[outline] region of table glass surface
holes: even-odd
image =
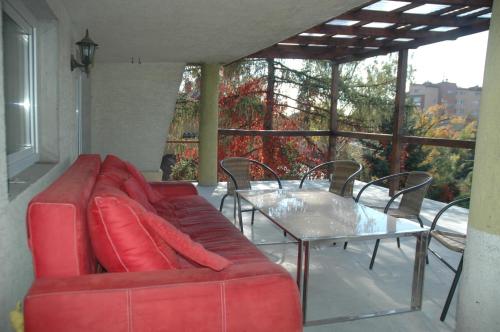
[[[237,190],[240,197],[251,204],[270,219],[296,238],[302,240],[339,239],[356,239],[378,235],[382,237],[395,237],[399,235],[418,233],[424,231],[429,231],[427,227],[421,228],[419,224],[405,219],[397,218],[355,202],[352,198],[339,196],[327,191],[311,190],[299,190],[271,189],[269,190]]]

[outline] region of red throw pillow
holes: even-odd
[[[216,271],[220,271],[227,267],[231,263],[227,259],[206,249],[200,244],[194,241],[186,234],[182,232],[165,220],[157,215],[147,212],[146,211],[143,222],[146,228],[156,233],[172,248],[179,254],[188,259],[198,264],[209,268]]]
[[[147,196],[149,201],[152,203],[154,203],[162,199],[162,197],[159,193],[154,190],[148,182],[143,175],[135,166],[128,162],[125,162],[127,168],[131,175],[136,179],[143,189]]]
[[[157,210],[150,203],[146,194],[141,186],[134,177],[132,177],[122,183],[122,188],[128,195],[130,197],[139,203],[148,211],[153,213],[157,213]]]
[[[88,211],[89,215],[89,227],[93,249],[100,263],[110,272],[149,271],[155,270],[179,268],[179,264],[176,253],[155,233],[150,233],[142,222],[146,211],[140,204],[128,197],[96,196],[91,199]]]

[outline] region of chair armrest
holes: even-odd
[[[25,299],[25,331],[159,331],[167,328],[172,331],[191,330],[219,331],[223,330],[232,331],[301,331],[302,325],[299,298],[297,287],[290,275],[280,267],[268,262],[232,265],[220,273],[204,268],[159,271],[97,274],[66,278],[47,278],[35,280]]]
[[[167,181],[163,182],[152,182],[150,183],[154,190],[158,192],[163,197],[173,197],[191,195],[198,195],[197,189],[191,182],[183,181]]]
[[[438,221],[442,215],[443,214],[450,208],[458,204],[469,200],[471,198],[469,197],[465,197],[458,199],[449,203],[442,208],[437,214],[433,220],[430,229],[431,231],[435,229],[436,226]]]

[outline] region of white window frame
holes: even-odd
[[[37,87],[36,72],[37,72],[36,63],[37,56],[36,51],[36,36],[35,19],[29,11],[21,4],[17,2],[13,3],[2,0],[2,12],[4,12],[20,26],[30,32],[28,48],[28,56],[25,60],[28,64],[29,73],[27,79],[28,90],[30,103],[28,112],[30,116],[28,117],[30,132],[30,146],[23,150],[12,153],[7,155],[7,170],[8,178],[12,178],[30,166],[36,163],[39,159],[38,149],[37,96],[36,85]]]

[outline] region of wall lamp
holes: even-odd
[[[82,68],[83,71],[88,74],[89,72],[89,66],[93,63],[95,51],[99,46],[89,37],[88,28],[84,37],[84,38],[75,44],[79,47],[78,48],[80,60],[82,62],[78,62],[72,54],[71,57],[71,72],[76,68]]]

